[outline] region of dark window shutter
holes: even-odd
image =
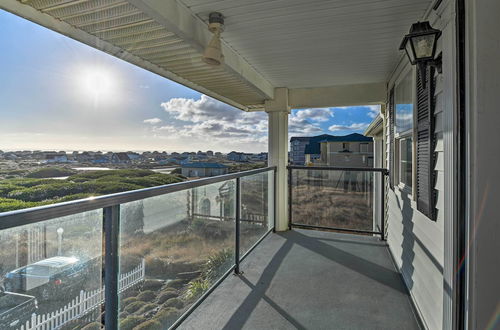
[[[389,100],[388,110],[389,118],[389,173],[389,180],[390,188],[393,189],[394,187],[394,166],[395,168],[394,159],[394,135],[395,113],[394,92],[394,88],[390,89]]]
[[[434,126],[435,122],[434,117],[434,68],[427,66],[425,77],[422,77],[420,70],[417,70],[417,82],[416,87],[417,95],[416,110],[417,114],[416,131],[416,170],[417,178],[416,182],[417,200],[417,209],[431,219],[435,221],[436,215],[436,210],[435,206],[436,194],[434,187],[436,178],[435,173],[435,141]],[[423,84],[423,79],[426,79],[425,84]]]

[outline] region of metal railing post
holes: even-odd
[[[382,172],[380,173],[381,177],[380,191],[381,197],[380,196],[381,204],[380,210],[381,210],[380,216],[381,224],[381,226],[380,224],[381,232],[381,240],[385,242],[385,178],[387,174],[386,172]]]
[[[240,184],[240,177],[236,178],[236,189],[235,224],[235,266],[234,273],[236,274],[240,274],[240,267],[239,269],[240,263],[240,211],[241,207]]]
[[[105,327],[108,329],[118,329],[118,313],[119,305],[118,301],[119,263],[119,239],[120,209],[120,205],[116,205],[104,208],[105,261],[104,270],[105,296],[105,303],[104,307],[105,311]]]
[[[288,210],[289,230],[293,229],[292,228],[292,168],[288,168]]]
[[[273,218],[273,231],[275,234],[276,230],[276,226],[277,210],[277,171],[275,168],[273,171],[273,213],[274,211]]]

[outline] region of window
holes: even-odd
[[[349,143],[342,143],[342,147],[343,151],[349,151]]]
[[[360,152],[368,152],[368,143],[360,143]]]
[[[399,178],[401,183],[408,187],[412,187],[412,139],[411,137],[400,139],[399,146],[400,163],[399,174]]]
[[[402,81],[396,86],[395,91],[395,128],[396,133],[403,134],[407,132],[412,130],[413,126],[413,91],[414,87],[413,80],[413,72],[411,69],[406,75]]]
[[[394,92],[395,114],[395,133],[396,161],[395,166],[396,171],[395,176],[396,182],[400,183],[411,192],[411,188],[413,185],[413,130],[413,110],[414,104],[413,100],[414,86],[413,70],[410,70],[396,86]]]

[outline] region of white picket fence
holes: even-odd
[[[27,321],[25,325],[21,325],[17,330],[42,330],[57,329],[71,321],[82,317],[100,307],[104,302],[105,295],[104,294],[105,290],[104,285],[102,288],[91,291],[86,291],[82,290],[79,295],[66,305],[58,310],[53,312],[40,315],[36,313],[32,314],[31,320]],[[129,272],[120,275],[118,288],[120,293],[130,288],[144,280],[145,276],[145,261],[143,258],[140,264]]]

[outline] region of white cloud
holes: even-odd
[[[354,124],[346,125],[331,125],[328,129],[333,132],[338,131],[347,131],[345,130],[359,131],[363,130],[367,128],[369,124],[367,123],[352,123]]]
[[[168,101],[161,104],[161,107],[168,113],[172,115],[178,120],[196,122],[201,122],[206,120],[215,119],[229,121],[234,121],[239,115],[238,110],[228,105],[218,101],[203,94],[198,100],[183,98],[173,98]]]
[[[378,116],[380,112],[380,105],[370,105],[372,106],[367,106],[365,107],[369,109],[368,110],[367,114],[370,118],[374,118]]]
[[[336,109],[341,110],[348,110],[354,108],[355,108],[368,111],[367,112],[366,115],[371,118],[373,118],[377,117],[380,112],[380,105],[367,105],[363,106],[349,106],[335,107],[331,109],[336,110]]]
[[[323,122],[327,121],[333,117],[333,115],[332,111],[328,108],[313,108],[309,109],[298,110],[295,112],[295,116],[300,119],[305,120],[310,120],[314,121]]]
[[[249,150],[258,148],[265,151],[267,140],[267,115],[262,112],[245,112],[206,96],[202,95],[199,99],[181,98],[173,98],[160,105],[169,115],[185,123],[164,126],[154,125],[151,130],[156,138],[188,142],[190,145],[214,145],[221,149]]]
[[[163,121],[159,118],[150,118],[152,119],[147,119],[142,122],[146,124],[151,124],[153,125],[161,123]]]

